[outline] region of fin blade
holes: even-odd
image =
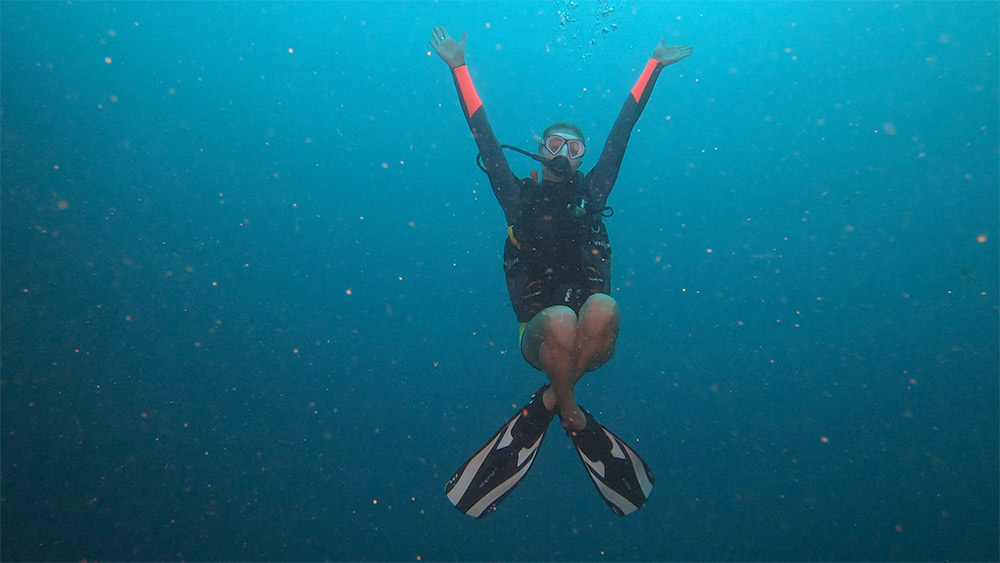
[[[530,403],[518,411],[471,457],[464,463],[448,482],[445,489],[448,499],[459,511],[476,518],[481,518],[493,510],[521,481],[532,465],[554,414],[544,408],[540,401],[544,387],[532,397]]]
[[[472,484],[473,480],[485,463],[490,453],[494,451],[499,440],[520,414],[519,412],[515,418],[507,422],[497,433],[460,467],[446,485],[446,494],[453,504],[457,506]]]
[[[481,518],[493,510],[520,482],[531,466],[537,454],[537,450],[544,436],[540,436],[533,447],[518,471],[512,476],[495,487],[486,495],[464,512],[468,515],[477,518]]]

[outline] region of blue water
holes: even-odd
[[[160,3],[3,3],[0,24],[2,95],[2,438],[0,559],[12,560],[594,560],[997,560],[998,554],[998,192],[998,3],[580,2]],[[610,204],[614,289],[624,319],[616,357],[578,385],[578,400],[642,453],[658,480],[642,510],[621,520],[604,506],[558,425],[553,426],[530,476],[496,511],[478,522],[455,511],[442,492],[447,478],[545,379],[522,360],[501,267],[504,219],[485,180],[448,71],[427,44],[433,24],[469,33],[467,63],[500,140],[527,148],[552,120],[574,120],[598,147],[658,40],[695,46],[694,56],[664,70],[634,133]],[[514,171],[526,176],[532,162],[511,153]]]

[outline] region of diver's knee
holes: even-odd
[[[544,336],[544,340],[548,345],[568,349],[572,347],[576,338],[578,318],[575,312],[571,308],[564,306],[552,306],[541,312],[542,318],[542,329]]]
[[[585,322],[589,325],[595,325],[601,327],[609,327],[616,333],[620,320],[620,312],[616,300],[607,294],[598,293],[591,296],[584,304],[580,314],[581,322]]]

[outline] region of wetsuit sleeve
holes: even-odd
[[[513,224],[516,219],[519,190],[519,183],[513,174],[491,127],[480,99],[473,84],[466,65],[451,69],[461,104],[469,126],[482,156],[493,191],[504,212],[508,225]]]
[[[608,196],[617,178],[626,147],[632,131],[648,100],[662,67],[656,59],[650,58],[641,75],[631,90],[611,130],[597,163],[587,176],[591,192],[591,200],[594,205],[604,206]]]

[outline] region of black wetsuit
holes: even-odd
[[[555,305],[567,305],[577,312],[589,296],[595,293],[610,293],[611,252],[607,232],[602,220],[608,196],[616,180],[628,140],[662,68],[654,59],[650,59],[623,106],[603,148],[597,163],[586,176],[577,170],[575,179],[569,182],[538,182],[531,178],[518,179],[511,171],[502,149],[493,132],[465,65],[451,70],[469,126],[480,150],[493,191],[504,212],[509,231],[504,254],[504,266],[509,294],[519,322],[526,322],[543,309]]]

